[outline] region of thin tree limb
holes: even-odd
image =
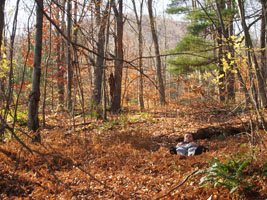
[[[188,179],[199,171],[200,170],[196,170],[192,172],[184,179],[184,181],[183,182],[176,186],[171,189],[170,191],[163,195],[155,198],[153,199],[157,200],[161,199],[169,195],[175,190],[183,185]]]

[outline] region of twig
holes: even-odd
[[[155,198],[153,199],[158,200],[165,197],[169,195],[175,190],[180,187],[192,176],[200,170],[196,170],[192,172],[184,179],[184,181],[183,182],[176,186],[171,189],[170,191],[163,195]]]

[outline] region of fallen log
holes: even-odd
[[[225,137],[242,133],[248,132],[249,130],[250,129],[246,126],[236,127],[219,127],[209,126],[211,127],[202,128],[198,130],[194,133],[192,133],[193,137],[194,140],[205,139],[209,139],[214,138],[220,135],[222,135]],[[176,142],[181,142],[185,139],[183,138],[185,137],[181,136],[176,139]]]

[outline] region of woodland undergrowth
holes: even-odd
[[[42,139],[41,144],[37,143],[32,144],[30,138],[23,133],[28,131],[22,126],[17,128],[16,132],[21,140],[29,149],[24,148],[15,138],[6,138],[4,142],[0,144],[0,199],[114,199],[267,199],[267,178],[264,174],[267,152],[267,135],[261,130],[255,130],[255,146],[250,145],[251,137],[249,132],[227,137],[214,137],[196,142],[208,147],[210,151],[198,156],[194,156],[183,159],[176,155],[170,155],[168,148],[176,143],[175,139],[187,132],[195,133],[198,129],[213,126],[241,126],[242,122],[246,122],[250,119],[249,112],[231,112],[225,106],[215,105],[171,105],[153,108],[146,112],[129,111],[116,115],[108,115],[109,120],[104,122],[91,117],[87,117],[84,125],[82,115],[75,116],[75,130],[73,126],[72,116],[64,112],[53,112],[47,113],[47,129],[40,130]],[[253,185],[252,191],[244,192],[236,191],[231,194],[229,188],[211,183],[204,186],[200,184],[200,179],[206,174],[193,172],[211,167],[209,163],[215,158],[223,163],[237,157],[242,158],[252,158],[251,162],[244,170],[245,176],[250,177]]]

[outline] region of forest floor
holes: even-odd
[[[267,199],[267,179],[266,175],[267,169],[266,157],[267,153],[267,134],[262,130],[254,131],[255,145],[251,145],[251,131],[229,136],[222,135],[195,141],[200,144],[205,145],[210,151],[197,156],[193,156],[182,159],[178,156],[169,153],[169,147],[177,143],[176,139],[187,132],[196,133],[199,129],[209,127],[238,127],[250,120],[250,112],[244,112],[240,110],[219,105],[206,104],[201,105],[191,104],[157,107],[145,112],[123,112],[119,115],[108,115],[109,120],[105,122],[87,116],[85,125],[81,114],[75,117],[75,130],[73,127],[73,118],[66,113],[62,112],[49,112],[46,117],[47,127],[41,131],[42,144],[36,143],[32,144],[23,126],[17,128],[16,132],[26,148],[16,138],[6,139],[0,146],[0,199],[113,199],[193,199],[207,199],[211,200],[220,199]],[[205,174],[196,172],[210,166],[209,162],[217,157],[223,164],[228,161],[248,158],[250,164],[242,171],[244,178],[238,177],[240,182],[232,182],[233,186],[240,186],[237,191],[230,194],[231,189],[222,186],[206,185],[201,188],[200,180]],[[249,190],[244,187],[249,181],[254,186]],[[219,181],[227,178],[228,177],[220,177]]]

